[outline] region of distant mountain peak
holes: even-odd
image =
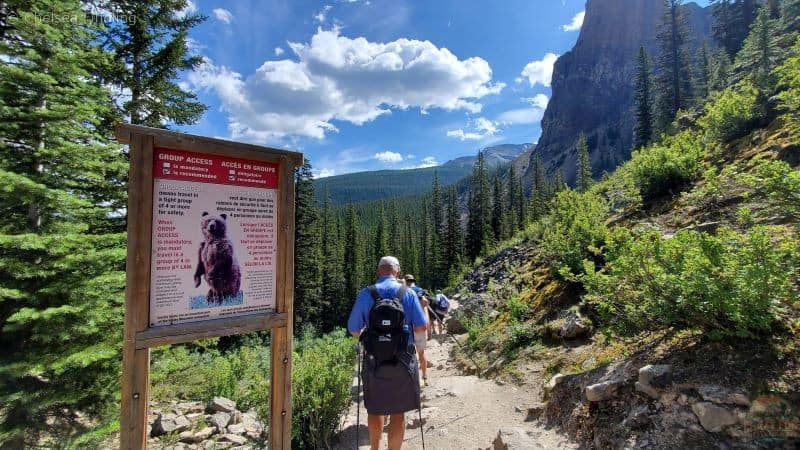
[[[502,144],[481,148],[475,155],[460,157],[449,161],[441,165],[446,167],[457,166],[472,167],[477,159],[477,153],[483,153],[486,160],[490,167],[511,163],[515,161],[518,157],[530,149],[535,144],[527,143],[522,144]]]
[[[442,186],[453,184],[470,175],[478,153],[483,152],[490,167],[512,163],[534,145],[526,142],[526,144],[504,144],[486,147],[477,151],[475,155],[457,158],[435,167],[370,171],[331,176],[314,180],[315,190],[319,202],[326,191],[334,204],[342,204],[350,202],[360,202],[394,198],[422,193],[430,190],[435,172]],[[378,185],[375,180],[381,180]]]

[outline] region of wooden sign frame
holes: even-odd
[[[127,230],[126,291],[124,323],[121,426],[120,432],[121,448],[125,450],[142,450],[146,449],[149,384],[150,346],[190,342],[197,339],[238,334],[271,329],[271,366],[269,440],[271,449],[291,449],[291,366],[293,322],[294,260],[294,169],[304,163],[300,153],[128,124],[116,126],[116,140],[130,147],[130,163]],[[276,232],[277,256],[275,263],[275,311],[271,312],[163,326],[150,327],[151,261],[152,254],[154,167],[153,161],[155,149],[177,150],[278,164],[277,228]]]

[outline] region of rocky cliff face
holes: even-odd
[[[530,157],[540,156],[549,174],[554,174],[560,167],[569,183],[574,180],[577,157],[575,146],[579,133],[584,132],[588,139],[593,170],[596,176],[606,170],[610,171],[620,163],[629,158],[632,141],[633,120],[632,115],[635,60],[640,45],[644,45],[650,55],[655,55],[657,28],[663,13],[663,0],[587,0],[584,24],[577,42],[573,49],[560,57],[555,64],[552,80],[552,96],[542,120],[542,136]],[[691,41],[696,48],[710,35],[710,11],[692,3],[685,5],[688,15]],[[525,183],[530,184],[531,172],[525,173]]]

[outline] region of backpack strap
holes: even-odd
[[[372,285],[368,286],[368,290],[373,298],[374,302],[378,302],[382,298],[377,289],[376,285]],[[405,295],[407,290],[407,286],[401,284],[401,286],[396,293],[395,296],[401,302]]]
[[[381,298],[380,294],[378,293],[376,285],[372,285],[368,286],[368,291],[369,291],[372,298],[373,298],[374,302],[378,302]]]
[[[405,285],[401,285],[401,286],[396,293],[395,296],[401,303],[405,295],[407,290],[407,286]]]

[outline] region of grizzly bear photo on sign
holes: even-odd
[[[215,304],[221,305],[225,299],[239,295],[241,280],[241,274],[239,265],[235,255],[232,241],[227,237],[227,215],[223,213],[218,216],[203,212],[201,222],[201,227],[204,239],[201,243],[198,253],[198,264],[194,275],[195,287],[199,287],[203,276],[210,288],[205,301],[210,305]]]

